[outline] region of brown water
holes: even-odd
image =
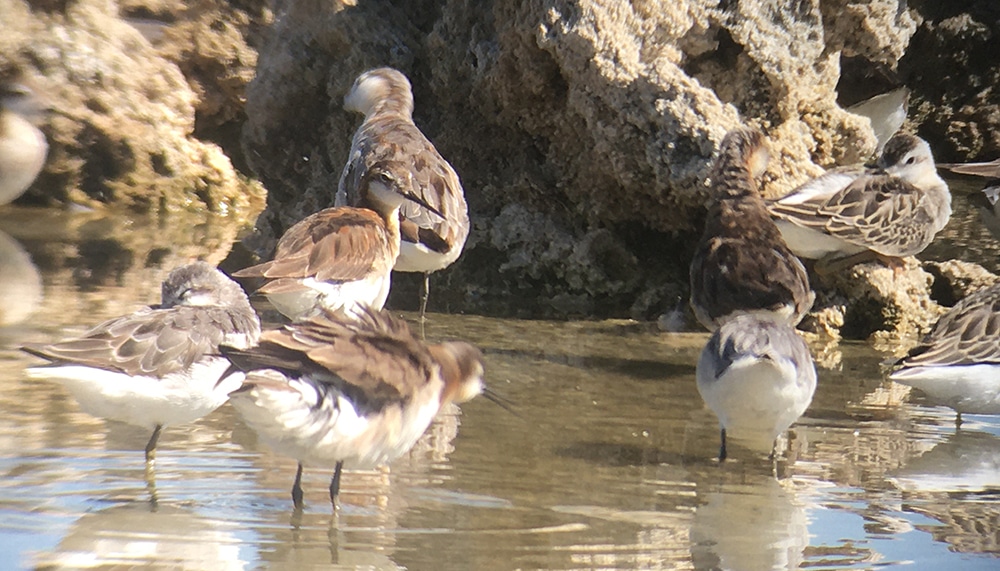
[[[466,339],[484,349],[491,387],[516,403],[517,417],[481,398],[444,414],[412,454],[383,471],[344,474],[340,513],[331,513],[326,489],[330,473],[307,469],[304,481],[307,508],[296,516],[289,499],[295,464],[261,447],[228,405],[195,424],[167,429],[160,441],[155,489],[146,488],[142,450],[149,434],[82,414],[60,386],[25,379],[22,368],[34,361],[15,350],[22,343],[51,341],[156,300],[159,281],[170,268],[198,254],[218,262],[237,233],[222,220],[181,217],[156,227],[138,220],[3,209],[0,218],[0,317],[34,311],[23,323],[0,327],[0,569],[32,568],[327,569],[487,570],[492,569],[868,569],[908,564],[909,569],[997,569],[1000,544],[1000,419],[974,416],[956,433],[951,411],[910,403],[882,379],[879,363],[884,357],[862,343],[816,348],[824,363],[814,404],[791,432],[778,465],[739,451],[723,465],[717,464],[718,425],[697,394],[693,368],[707,333],[660,334],[653,325],[621,321],[559,323],[434,314],[427,325],[428,339]]]

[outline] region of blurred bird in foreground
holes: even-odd
[[[478,349],[462,341],[426,345],[411,334],[405,322],[384,311],[365,309],[354,319],[340,313],[326,312],[263,334],[260,345],[250,350],[223,348],[224,354],[247,375],[242,388],[231,394],[232,404],[263,441],[279,453],[295,458],[299,463],[291,495],[296,508],[304,506],[301,480],[303,465],[334,469],[329,489],[331,503],[336,508],[342,468],[369,468],[384,464],[406,453],[425,431],[441,407],[451,402],[463,403],[484,392],[482,355]]]
[[[48,149],[48,144],[44,135],[36,125],[40,120],[47,106],[37,94],[25,83],[16,79],[0,82],[0,205],[9,203],[19,197],[34,181],[44,165]]]

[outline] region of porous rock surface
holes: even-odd
[[[815,322],[805,324],[819,333],[828,333],[833,330],[847,338],[870,338],[886,347],[898,345],[900,341],[916,339],[928,331],[944,309],[930,298],[930,291],[935,278],[922,268],[914,258],[908,258],[905,268],[895,269],[879,263],[865,263],[821,277],[815,277],[813,286],[826,292],[818,300],[810,317]]]
[[[280,232],[305,215],[330,204],[359,118],[342,110],[342,100],[357,74],[378,64],[398,67],[414,82],[415,120],[461,175],[475,225],[461,262],[436,280],[430,303],[475,309],[558,315],[627,313],[648,318],[686,298],[686,267],[706,204],[705,180],[715,147],[728,130],[744,122],[761,126],[772,140],[772,161],[766,177],[766,192],[779,194],[826,165],[865,160],[876,146],[867,120],[843,111],[835,100],[842,52],[894,66],[917,22],[895,2],[748,2],[576,0],[526,0],[521,2],[423,1],[373,1],[352,3],[300,0],[277,5],[275,23],[259,54],[258,76],[249,89],[244,140],[248,160],[269,190],[269,205],[249,246],[266,256]],[[406,286],[405,279],[394,279],[394,297]]]
[[[910,3],[921,20],[907,52],[899,64],[900,77],[911,89],[910,121],[919,134],[930,141],[939,161],[992,160],[1000,156],[1000,93],[996,88],[1000,81],[1000,3],[990,0],[957,0],[946,2],[931,0],[918,0]]]
[[[74,204],[92,208],[112,205],[140,212],[162,213],[178,210],[193,210],[250,215],[252,203],[263,197],[259,187],[239,177],[226,153],[219,146],[194,137],[196,111],[208,98],[197,94],[176,63],[161,54],[146,35],[122,18],[122,7],[110,0],[49,1],[0,0],[3,28],[0,38],[0,68],[19,70],[47,100],[52,109],[44,128],[50,147],[47,163],[41,176],[20,201],[27,204]],[[245,82],[252,75],[244,70]]]

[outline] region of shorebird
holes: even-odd
[[[876,153],[881,154],[887,142],[900,128],[906,120],[909,91],[906,87],[901,87],[891,91],[877,95],[848,107],[847,111],[869,118],[877,143]]]
[[[174,269],[162,284],[162,304],[102,323],[81,336],[49,345],[23,347],[24,351],[50,361],[46,364],[26,369],[29,377],[58,381],[71,392],[84,411],[96,416],[121,421],[151,430],[152,434],[145,449],[147,463],[154,460],[157,441],[164,427],[193,421],[207,414],[226,402],[230,391],[240,386],[243,374],[229,374],[230,363],[218,352],[221,343],[247,348],[256,343],[260,335],[260,323],[243,290],[216,268],[204,262],[197,262]]]
[[[994,179],[1000,179],[1000,159],[996,159],[988,162],[968,163],[942,163],[937,166],[958,174]]]
[[[357,206],[363,197],[372,169],[392,171],[401,187],[431,207],[432,211],[415,202],[404,204],[400,209],[401,246],[394,270],[404,272],[422,272],[424,277],[420,303],[420,319],[424,320],[429,292],[429,274],[450,266],[461,254],[470,229],[467,207],[460,181],[455,171],[412,121],[413,99],[410,83],[405,75],[394,69],[385,67],[366,71],[357,78],[345,99],[344,109],[364,114],[365,119],[353,136],[351,151],[339,183],[336,204]]]
[[[690,266],[691,305],[698,320],[711,331],[735,315],[746,313],[770,314],[793,325],[797,324],[812,305],[815,295],[810,289],[805,268],[786,245],[768,213],[755,181],[766,167],[768,156],[764,136],[756,129],[742,128],[728,133],[722,143],[711,174],[712,192],[715,201],[708,212],[704,231]]]
[[[768,202],[768,208],[789,247],[800,257],[821,260],[816,271],[829,273],[834,268],[876,257],[898,267],[900,258],[920,253],[947,223],[951,213],[951,196],[946,183],[938,176],[931,151],[926,142],[915,136],[902,134],[891,137],[878,161],[878,169],[851,167],[835,169],[800,186],[784,197]]]
[[[48,146],[45,136],[35,125],[45,107],[38,96],[25,84],[15,81],[0,83],[0,205],[9,203],[19,197],[32,183],[40,172],[45,162]]]
[[[392,316],[389,312],[365,308],[354,319],[339,313],[326,312],[263,334],[260,344],[249,350],[222,348],[225,355],[247,375],[241,388],[231,394],[231,402],[249,426],[272,448],[299,461],[291,496],[297,509],[303,506],[301,479],[304,464],[334,468],[329,490],[332,506],[336,509],[342,469],[346,463],[349,468],[368,468],[384,464],[406,453],[425,431],[440,408],[451,402],[463,403],[484,392],[482,355],[478,349],[462,341],[427,345],[413,337],[404,321]]]
[[[1000,414],[1000,283],[967,296],[941,317],[926,337],[904,357],[895,363],[899,367],[888,376],[891,380],[914,387],[925,393],[930,402],[949,407],[956,411],[956,426],[961,425],[961,414]]]
[[[727,458],[727,436],[753,449],[767,449],[773,453],[775,439],[802,415],[811,402],[816,386],[816,372],[814,363],[805,342],[790,325],[782,321],[755,315],[740,315],[722,325],[711,337],[702,352],[696,369],[697,387],[704,401],[719,419],[721,429],[720,462]]]
[[[987,179],[986,185],[979,194],[974,194],[969,198],[979,211],[984,224],[994,237],[1000,239],[1000,218],[997,205],[1000,200],[1000,158],[988,162],[966,163],[940,163],[936,166],[958,174],[981,177]]]
[[[408,200],[417,201],[433,213],[434,209],[401,185],[396,172],[374,168],[368,171],[359,203],[362,207],[331,207],[310,215],[287,230],[279,240],[272,260],[234,272],[234,277],[255,277],[267,280],[256,292],[266,296],[279,312],[294,321],[328,310],[344,309],[348,314],[356,315],[362,306],[382,307],[389,293],[392,269],[400,248],[399,209]]]

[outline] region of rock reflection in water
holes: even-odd
[[[41,277],[30,256],[18,242],[0,230],[0,327],[13,325],[24,321],[37,309],[43,294]]]
[[[227,256],[242,226],[241,221],[202,213],[173,213],[159,218],[108,212],[72,212],[7,206],[0,213],[0,230],[7,232],[26,250],[43,276],[48,298],[36,308],[35,320],[48,325],[82,329],[109,317],[129,313],[139,306],[158,301],[161,281],[171,269],[198,259],[217,264]],[[37,340],[50,342],[56,340],[47,338]]]
[[[979,492],[1000,490],[1000,438],[992,434],[967,429],[954,432],[928,451],[907,461],[905,465],[891,473],[894,483],[902,490],[913,493],[954,492]]]

